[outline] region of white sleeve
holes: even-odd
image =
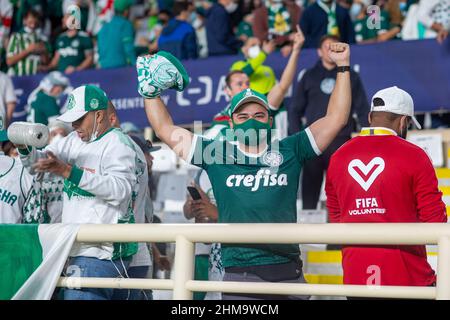
[[[11,79],[8,77],[5,82],[5,99],[6,103],[10,103],[18,101],[17,100],[14,90],[14,87]]]
[[[33,147],[29,147],[28,149],[18,149],[19,156],[22,164],[25,168],[31,175],[35,175],[36,173],[32,167],[40,158],[44,158],[46,157],[45,152],[37,150]]]
[[[18,150],[22,164],[28,170],[30,174],[34,175],[35,173],[32,167],[38,160],[42,158],[46,158],[46,152],[49,151],[53,153],[57,158],[67,163],[68,163],[70,150],[73,146],[72,145],[73,138],[72,140],[70,136],[77,133],[73,131],[70,135],[61,139],[55,143],[51,143],[41,151],[29,146],[27,150],[19,149]]]
[[[424,25],[428,28],[432,28],[431,27],[434,21],[433,20],[431,14],[433,10],[439,2],[439,0],[429,0],[425,1],[420,1],[417,13],[418,21]]]
[[[124,199],[131,199],[132,191],[137,182],[136,171],[135,152],[128,146],[119,144],[105,150],[105,153],[101,160],[102,173],[95,173],[73,166],[71,173],[68,179],[70,181],[82,189],[111,204],[117,206],[123,203]]]

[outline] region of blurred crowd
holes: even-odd
[[[321,37],[326,34],[337,36],[341,41],[349,43],[370,43],[402,39],[407,40],[414,39],[435,38],[442,43],[447,36],[450,26],[450,0],[247,0],[51,0],[0,0],[0,40],[1,70],[11,76],[29,75],[57,70],[67,74],[91,68],[112,68],[133,65],[138,55],[165,50],[182,59],[194,59],[212,56],[237,54],[247,49],[248,57],[256,57],[263,48],[273,47],[284,56],[289,56],[292,50],[292,43],[297,24],[301,27],[306,39],[304,48],[317,48]]]

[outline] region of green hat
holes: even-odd
[[[134,0],[115,0],[114,3],[114,10],[119,13],[121,13],[128,9],[131,5],[133,5]]]
[[[56,119],[64,122],[71,123],[76,121],[85,115],[90,111],[106,110],[108,106],[108,99],[106,94],[103,90],[96,86],[92,85],[85,85],[77,88],[73,90],[69,96],[68,100],[66,104],[67,111]]]
[[[7,130],[1,130],[0,133],[0,142],[10,141],[9,140],[7,133]]]
[[[250,102],[254,102],[259,104],[268,110],[269,110],[269,104],[266,96],[253,90],[249,89],[245,89],[238,94],[236,95],[232,98],[229,110],[229,116],[231,117],[234,112],[241,106],[245,104]]]
[[[164,90],[172,88],[178,91],[183,91],[185,87],[189,84],[189,77],[184,67],[180,61],[170,53],[164,51],[160,51],[153,55],[147,55],[138,57],[136,64],[139,85],[138,90],[139,94],[145,98],[153,98],[159,96]]]

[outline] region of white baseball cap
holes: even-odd
[[[414,116],[414,105],[413,100],[409,93],[395,86],[378,91],[372,98],[371,103],[371,111],[375,112],[380,111],[388,112],[396,114],[410,116],[413,122],[418,129],[421,129],[421,126],[417,120]]]
[[[83,85],[73,90],[70,94],[67,101],[66,106],[67,111],[57,118],[57,120],[68,123],[74,122],[81,118],[86,114],[91,111],[106,110],[108,106],[108,99],[106,94],[103,90],[96,86],[92,85]]]

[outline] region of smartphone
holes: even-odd
[[[188,185],[187,189],[189,193],[193,200],[200,200],[201,198],[201,196],[199,192],[195,187],[189,186]]]

